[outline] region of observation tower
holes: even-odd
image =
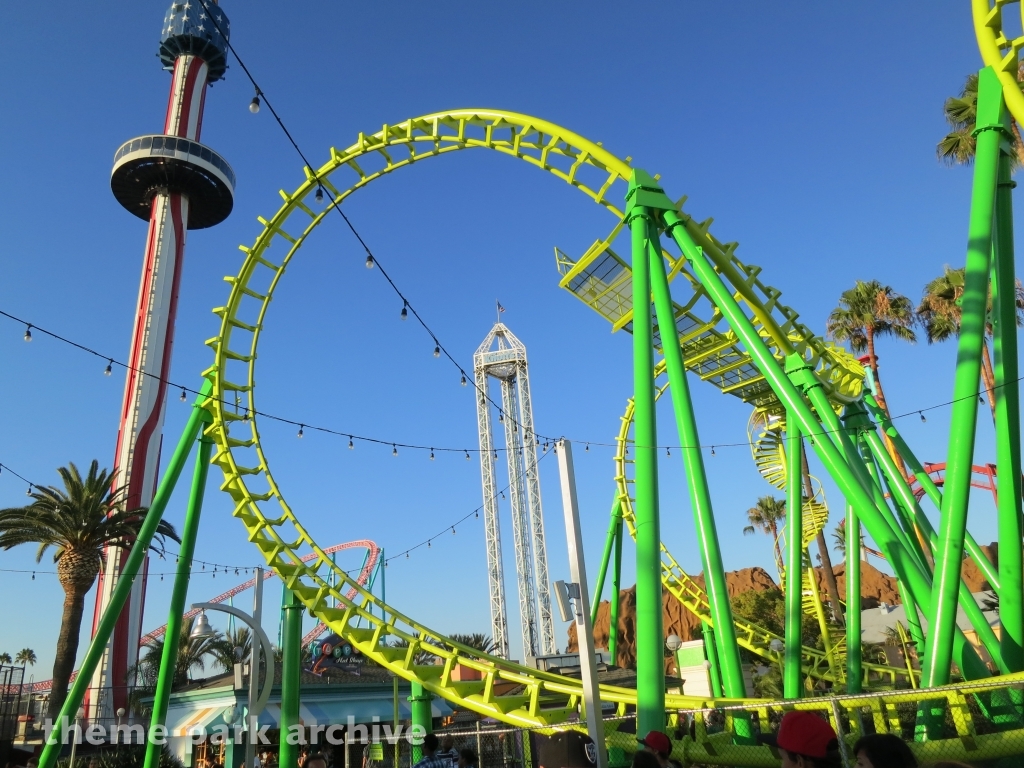
[[[116,483],[127,486],[126,508],[148,507],[156,490],[175,322],[187,230],[207,228],[222,222],[232,211],[235,178],[232,168],[217,152],[199,142],[207,86],[224,77],[230,22],[215,0],[186,0],[172,4],[164,17],[158,55],[164,69],[173,73],[163,132],[137,137],[124,143],[115,153],[110,185],[115,198],[129,213],[149,222],[115,455]],[[112,718],[117,709],[127,706],[129,684],[126,671],[137,661],[146,586],[145,566],[122,613],[90,687],[86,713],[89,719]],[[97,594],[93,633],[121,572],[128,550],[109,549]]]
[[[492,405],[486,396],[490,377],[500,382],[501,404],[497,419],[504,427],[516,562],[523,647],[526,658],[555,654],[556,646],[552,619],[543,517],[537,466],[537,453],[525,347],[503,323],[497,322],[474,354],[474,373],[478,396],[477,407],[492,634],[496,656],[510,658],[498,511],[498,493],[495,470],[497,456],[492,433]]]

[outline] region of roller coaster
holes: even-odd
[[[778,754],[755,741],[785,707],[820,711],[849,742],[867,729],[907,735],[906,711],[919,759],[983,760],[1024,755],[1024,614],[1021,603],[1021,473],[1015,320],[1011,190],[1009,113],[1024,123],[1024,97],[1017,82],[1017,54],[1024,40],[1004,35],[1001,16],[1010,1],[972,0],[975,27],[986,68],[980,72],[976,160],[950,440],[941,488],[875,400],[870,375],[852,355],[818,337],[761,277],[761,269],[738,259],[736,245],[711,234],[712,219],[697,221],[666,195],[658,178],[562,126],[532,116],[492,109],[453,110],[407,119],[358,136],[288,193],[249,246],[216,313],[220,323],[199,396],[124,569],[134,576],[194,443],[199,445],[193,492],[201,497],[208,465],[217,467],[245,535],[302,606],[368,658],[430,695],[509,724],[548,731],[583,727],[581,682],[486,654],[451,640],[387,604],[334,564],[308,533],[272,473],[261,441],[256,382],[257,349],[271,301],[293,259],[323,220],[356,191],[394,172],[462,150],[488,150],[526,162],[587,196],[610,214],[613,228],[576,259],[556,249],[560,285],[633,339],[634,389],[617,433],[610,552],[617,572],[624,527],[637,544],[637,689],[601,685],[600,698],[616,707],[618,718],[604,722],[608,744],[633,751],[636,731],[675,727],[674,755],[687,764],[777,766]],[[752,406],[749,434],[755,464],[766,481],[787,494],[785,637],[732,614],[688,379],[705,381]],[[847,531],[865,527],[896,575],[922,661],[921,669],[870,663],[861,658],[859,612],[851,609],[842,628],[824,608],[806,551],[830,515],[820,483],[805,471],[805,453],[827,472],[845,501]],[[996,352],[996,425],[1000,540],[998,569],[988,561],[965,529],[972,473],[981,345],[987,322],[991,324]],[[658,534],[656,402],[664,395],[672,402],[705,578],[703,588],[682,569]],[[661,591],[667,590],[708,627],[724,694],[710,699],[665,692]],[[740,674],[740,648],[783,668],[786,702],[751,699]],[[1001,634],[997,638],[959,576],[965,554],[974,559],[1000,597]],[[82,666],[94,670],[132,580],[121,578]],[[820,624],[823,648],[800,646],[802,620]],[[61,714],[77,711],[89,673],[74,683]],[[971,644],[954,620],[958,606],[965,611],[979,642]],[[52,735],[39,764],[52,768],[60,745]],[[920,506],[926,498],[941,511],[936,531]],[[848,563],[859,559],[859,536],[849,536]],[[167,711],[158,689],[153,724]],[[319,189],[329,194],[328,206],[311,204]],[[859,601],[858,579],[850,577],[849,592]],[[994,295],[991,316],[985,317],[988,290]],[[171,625],[183,613],[172,604]],[[425,653],[440,663],[419,664]],[[186,565],[177,578],[187,585]]]

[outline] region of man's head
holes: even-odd
[[[432,733],[429,733],[424,736],[422,746],[423,753],[427,756],[433,756],[438,749],[439,741],[436,735]]]
[[[648,733],[643,739],[639,739],[639,743],[648,751],[657,755],[661,764],[665,765],[672,750],[671,742],[668,736],[664,732],[653,730]]]
[[[465,748],[461,750],[460,749],[458,763],[459,768],[469,768],[472,766],[476,766],[477,762],[476,752],[470,748]]]
[[[783,717],[777,734],[760,738],[762,742],[776,745],[779,749],[783,768],[824,768],[833,764],[839,764],[838,740],[835,732],[827,721],[808,711],[790,711]]]
[[[454,747],[455,739],[450,735],[446,735],[441,742],[441,748],[443,752],[450,752]]]
[[[318,752],[307,755],[302,761],[301,768],[327,768],[327,758],[321,753]]]

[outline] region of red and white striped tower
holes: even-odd
[[[125,143],[116,153],[110,184],[115,197],[128,210],[149,223],[115,456],[116,484],[127,485],[127,509],[149,506],[156,490],[174,332],[187,230],[209,227],[222,221],[231,212],[235,178],[230,166],[215,152],[199,143],[207,85],[221,78],[226,68],[228,20],[214,0],[175,2],[165,16],[159,55],[165,67],[173,72],[163,133],[140,137]],[[129,688],[128,669],[137,662],[146,587],[147,561],[115,629],[86,701],[88,719],[111,718],[121,707],[127,708]],[[98,587],[93,632],[122,571],[128,549],[110,547]]]

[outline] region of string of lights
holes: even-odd
[[[246,414],[299,427],[298,438],[304,437],[305,429],[347,439],[351,450],[358,441],[392,448],[392,456],[398,456],[398,448],[429,452],[432,459],[435,453],[463,453],[468,460],[471,454],[482,452],[481,448],[436,447],[365,436],[328,427],[310,424],[267,412],[255,410]],[[104,375],[110,375],[115,366],[157,379],[182,392],[181,401],[187,400],[186,393],[198,395],[199,391],[132,367],[116,358],[103,354],[88,346],[2,310],[0,316],[26,327],[24,340],[31,343],[33,329],[49,337],[103,360],[107,360],[107,366],[103,371]],[[962,400],[977,398],[980,404],[984,404],[984,391],[979,391],[974,395],[969,395],[924,407],[913,409],[890,417],[891,422],[917,415],[923,423],[927,421],[924,413],[947,407]],[[716,449],[740,447],[751,448],[757,442],[749,441],[702,443],[697,447],[702,450],[708,450],[713,457]],[[609,448],[617,447],[617,443],[592,440],[571,440],[574,444],[584,445],[587,454],[591,446]],[[559,440],[535,433],[543,453]],[[667,444],[654,446],[659,450],[663,449],[670,455],[671,449],[682,450],[691,446]],[[993,390],[1017,384],[1024,380],[1022,376],[1010,382],[994,385]],[[811,438],[833,434],[834,430],[822,429],[807,436]],[[506,452],[506,448],[491,447],[493,453]],[[228,403],[222,400],[221,404],[237,407],[238,403]]]

